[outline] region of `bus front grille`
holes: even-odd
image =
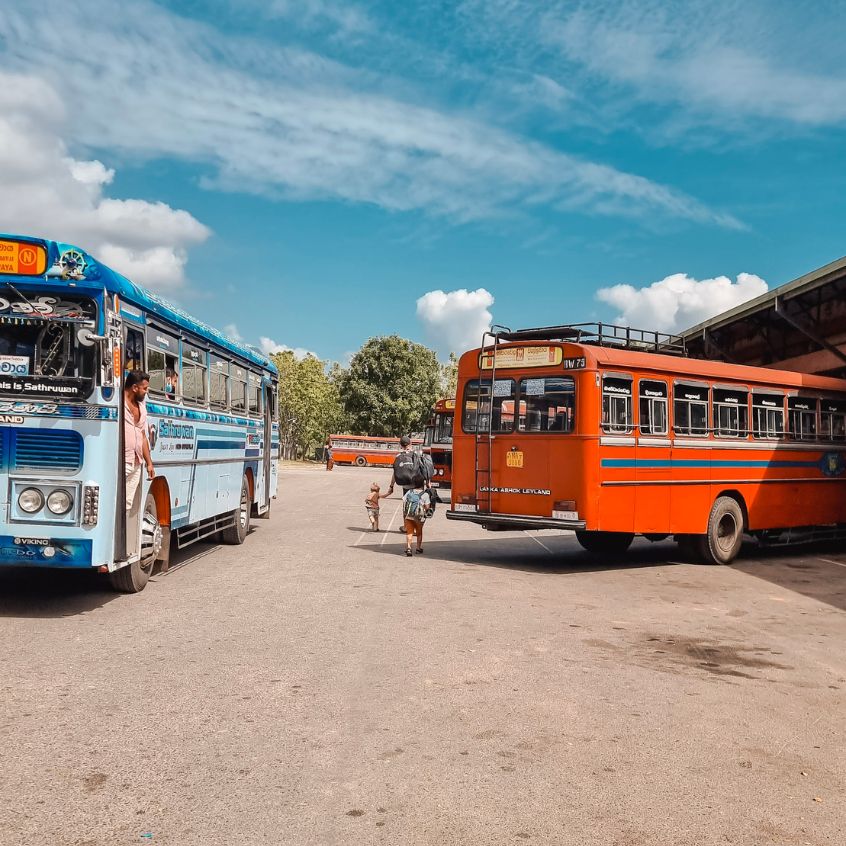
[[[10,467],[11,471],[36,472],[48,471],[75,472],[81,468],[83,453],[82,438],[78,433],[71,431],[59,431],[14,429],[10,433],[9,443]]]

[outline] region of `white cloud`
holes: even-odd
[[[765,293],[768,289],[767,283],[755,274],[739,273],[735,282],[725,275],[699,281],[681,272],[639,289],[627,284],[621,284],[601,289],[596,294],[598,299],[618,309],[617,323],[638,328],[674,332],[686,329]]]
[[[460,222],[523,213],[537,206],[648,218],[678,218],[732,227],[737,221],[670,187],[521,138],[482,120],[417,102],[431,101],[429,94],[386,94],[397,82],[335,63],[320,56],[256,38],[244,38],[178,16],[144,0],[122,5],[120,16],[106,0],[45,0],[41,14],[34,16],[25,0],[10,0],[0,18],[0,39],[6,48],[0,62],[16,68],[31,68],[34,52],[39,55],[38,68],[73,106],[75,138],[91,147],[117,149],[131,156],[181,159],[208,167],[205,187],[294,199],[326,199],[375,204],[392,211],[422,210]],[[67,50],[67,43],[85,43],[85,51]],[[155,50],[149,49],[149,32],[156,32]],[[324,17],[334,5],[317,3]]]
[[[484,288],[480,288],[473,291],[463,289],[447,292],[440,290],[430,291],[417,300],[417,315],[424,327],[429,338],[436,346],[440,354],[445,357],[451,352],[459,354],[480,345],[483,333],[490,328],[492,317],[490,309],[495,301],[493,295]]]
[[[232,340],[238,343],[243,343],[244,339],[235,323],[229,323],[223,329],[223,333]]]
[[[317,354],[307,349],[300,347],[293,348],[285,344],[282,344],[266,336],[262,336],[259,340],[259,348],[265,355],[269,356],[281,352],[291,351],[297,359],[302,359],[308,356],[312,356],[318,358]]]
[[[188,247],[206,240],[210,231],[188,213],[161,203],[106,197],[104,192],[115,173],[98,160],[79,160],[69,155],[63,134],[74,129],[75,115],[68,111],[56,92],[41,80],[29,76],[0,73],[0,88],[4,93],[4,107],[0,115],[0,170],[4,175],[0,195],[0,230],[75,243],[138,283],[169,294],[184,286]]]

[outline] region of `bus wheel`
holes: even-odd
[[[151,575],[155,562],[161,551],[163,540],[162,529],[158,519],[155,497],[149,492],[146,498],[142,517],[141,534],[141,558],[109,574],[112,587],[117,591],[125,593],[137,593],[144,589]]]
[[[698,537],[698,555],[707,564],[730,564],[737,555],[741,546],[744,522],[742,508],[733,497],[722,496],[715,501],[709,516],[707,534]]]
[[[367,466],[367,459],[363,456],[357,456],[355,460],[356,466],[362,467]]]
[[[221,536],[224,543],[234,545],[239,545],[243,543],[249,531],[251,506],[250,502],[249,487],[248,479],[245,475],[242,480],[241,496],[239,506],[233,513],[235,520],[235,525],[221,531]]]
[[[576,531],[576,539],[584,549],[593,554],[620,555],[626,552],[633,541],[634,535],[630,533],[593,531]]]

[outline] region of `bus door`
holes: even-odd
[[[637,428],[635,522],[645,532],[667,534],[670,530],[670,499],[672,486],[671,453],[671,442],[669,433],[668,398],[668,386],[666,381],[641,379],[638,383],[638,424]]]
[[[271,385],[267,384],[264,388],[265,397],[264,406],[263,465],[263,482],[261,498],[259,509],[263,511],[270,506],[271,490],[272,433],[273,425],[273,409],[274,395]]]

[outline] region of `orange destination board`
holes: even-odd
[[[560,347],[542,346],[521,347],[517,346],[507,346],[496,349],[496,368],[521,368],[542,367],[561,364],[563,354]],[[481,369],[489,370],[493,368],[493,352],[489,351],[480,356]]]
[[[0,240],[0,274],[7,274],[31,276],[37,276],[45,273],[47,264],[47,251],[42,245],[6,240]]]

